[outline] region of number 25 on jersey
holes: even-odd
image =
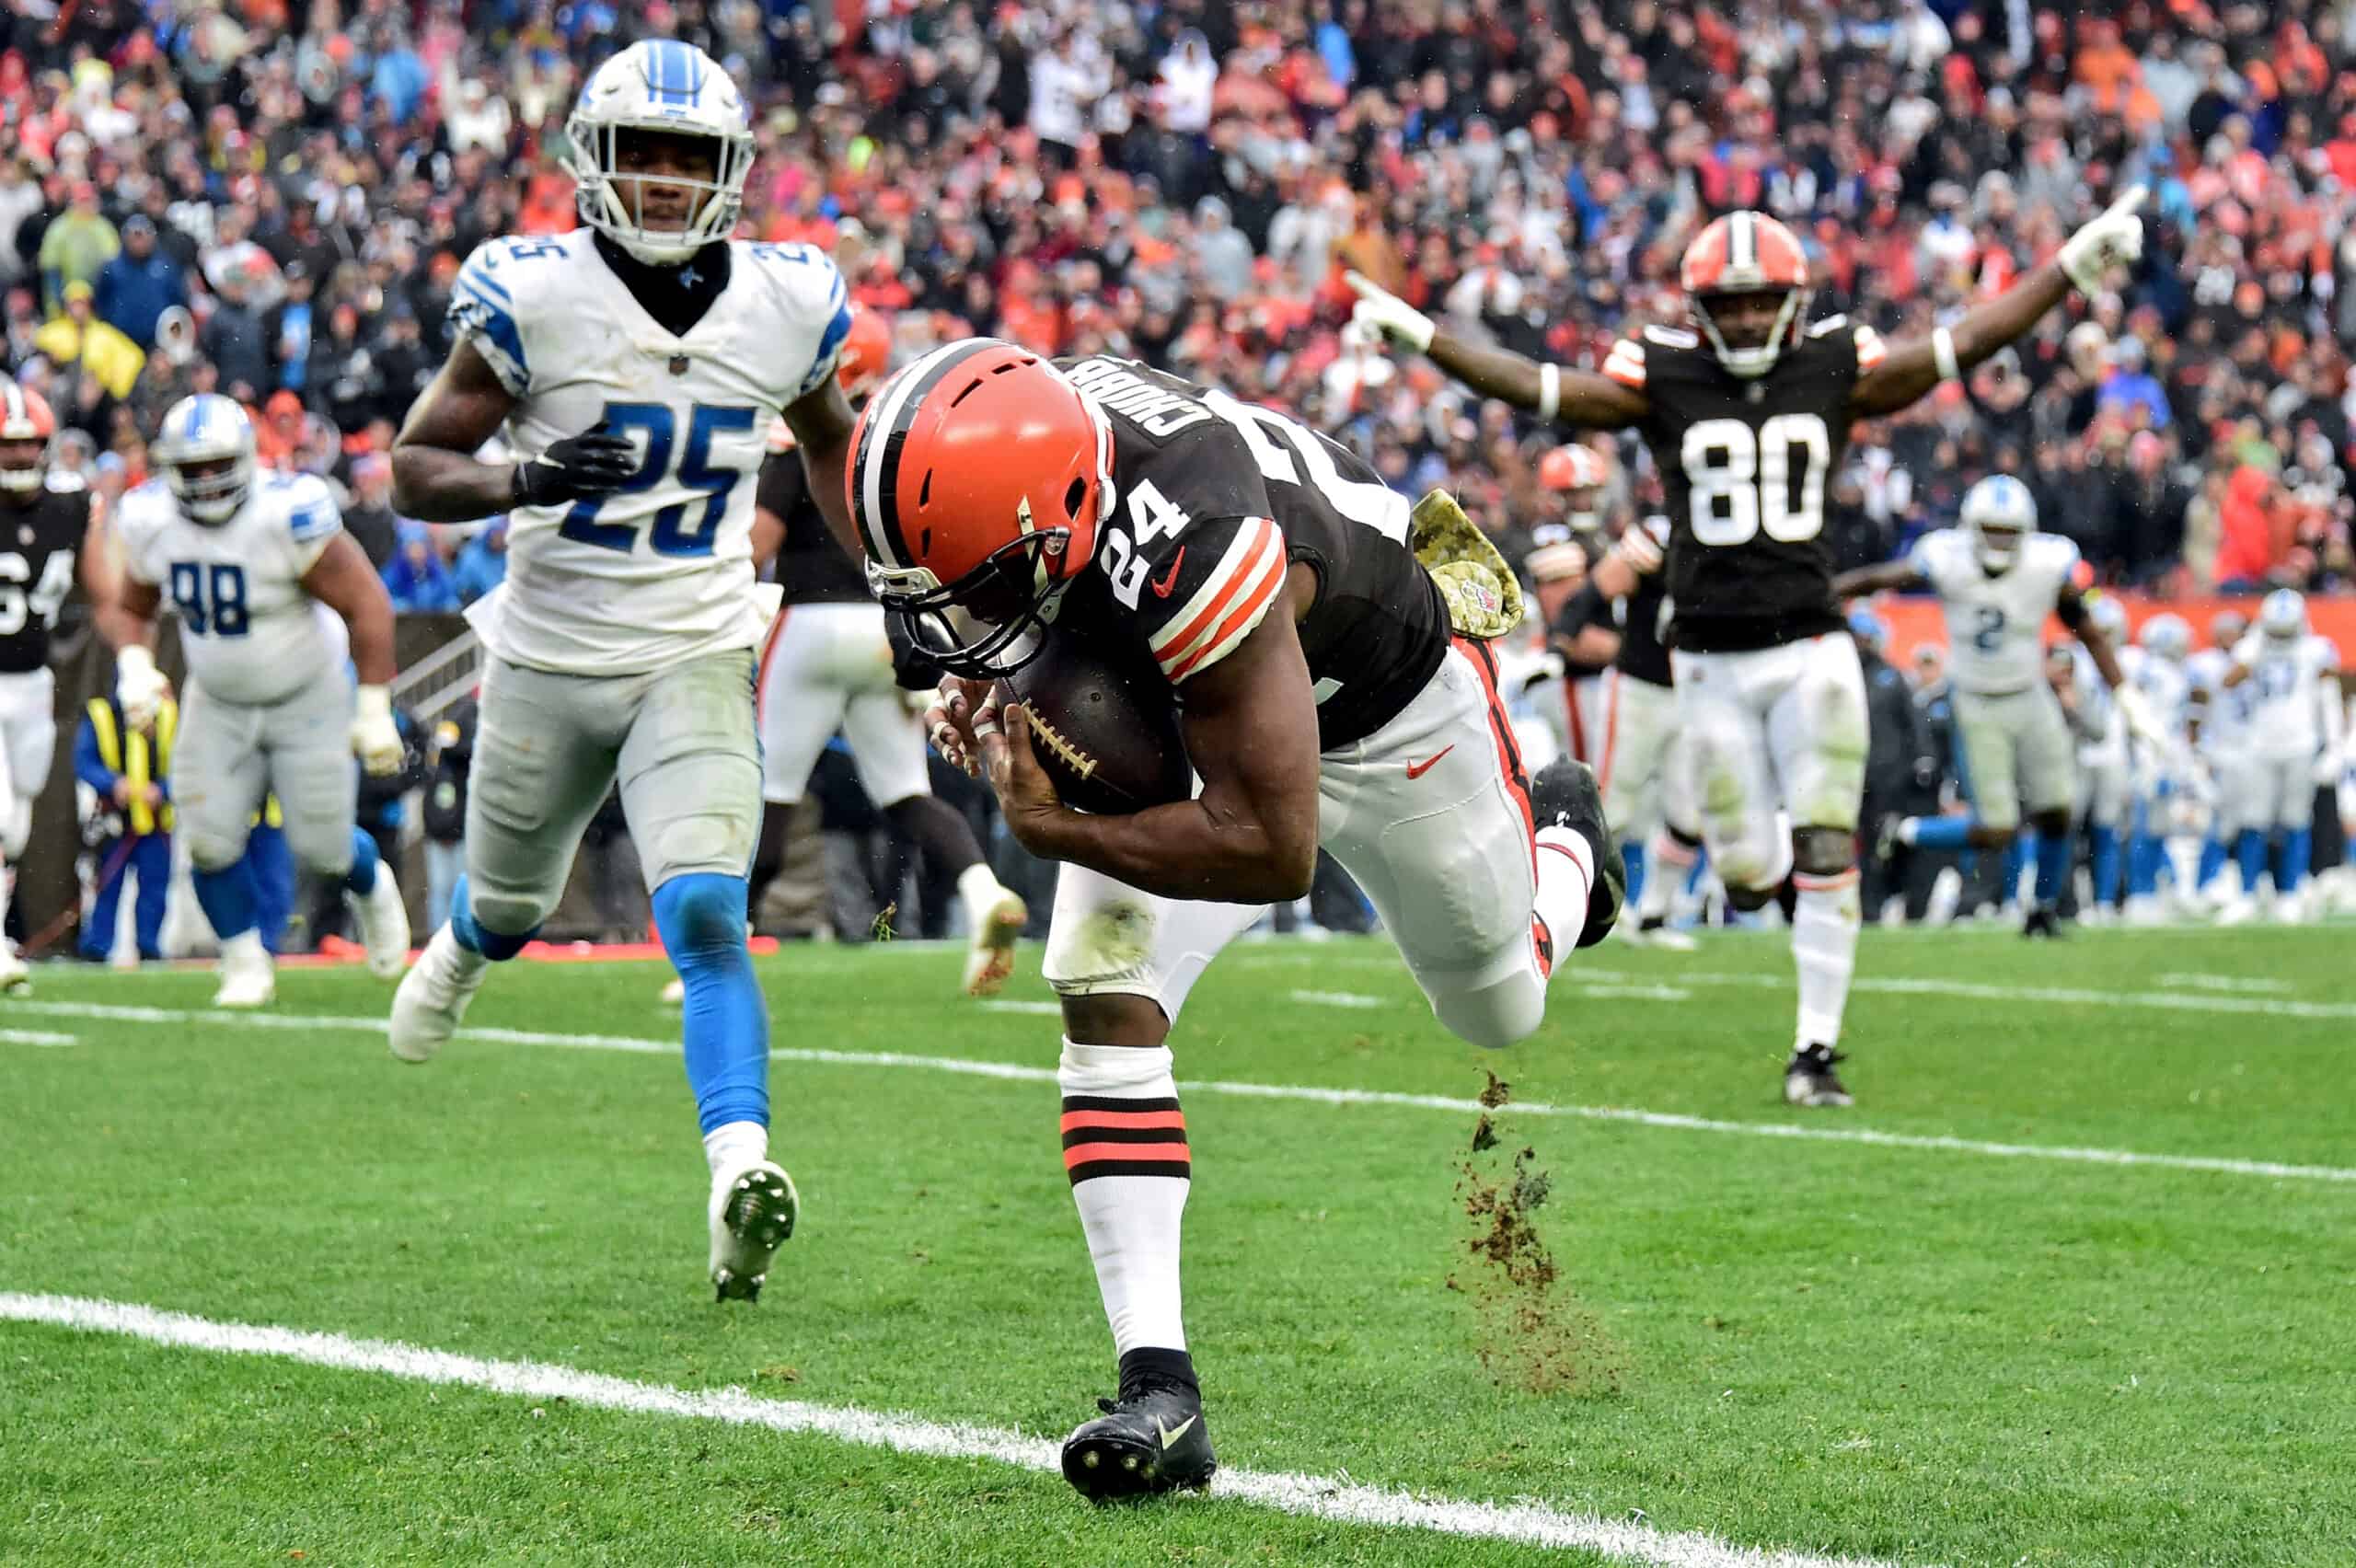
[[[600,548],[629,554],[636,548],[637,524],[598,522],[599,511],[620,497],[655,490],[667,478],[676,489],[702,495],[703,506],[692,528],[685,527],[688,502],[661,506],[654,514],[649,541],[655,554],[676,557],[710,556],[713,551],[714,539],[742,470],[711,465],[711,445],[716,436],[754,431],[757,413],[752,408],[696,405],[691,409],[686,442],[673,468],[677,421],[674,409],[664,404],[608,402],[599,422],[616,433],[642,433],[647,441],[640,468],[609,496],[575,502],[560,527],[560,537]]]
[[[1816,538],[1823,525],[1823,494],[1831,454],[1830,433],[1823,419],[1813,412],[1771,416],[1756,430],[1741,420],[1723,418],[1696,421],[1684,432],[1680,455],[1691,489],[1691,529],[1695,541],[1711,548],[1747,544],[1762,530],[1772,541],[1796,543]]]

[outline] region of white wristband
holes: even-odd
[[[1542,421],[1553,421],[1558,413],[1561,386],[1560,366],[1550,362],[1541,367],[1541,386],[1537,413]]]
[[[150,651],[143,645],[134,643],[126,645],[116,652],[118,669],[121,674],[137,676],[152,675],[156,669]]]
[[[1935,366],[1942,382],[1959,381],[1962,373],[1956,352],[1952,333],[1948,328],[1942,326],[1935,329],[1931,338]]]

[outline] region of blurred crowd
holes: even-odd
[[[1446,482],[1498,525],[1547,510],[1535,473],[1544,434],[1347,337],[1347,267],[1529,352],[1593,366],[1618,331],[1675,315],[1674,260],[1708,214],[1751,204],[1784,217],[1815,252],[1819,314],[1844,308],[1891,333],[1919,331],[2007,282],[2126,183],[2151,184],[2152,260],[2129,292],[2050,318],[2033,340],[1859,441],[1834,493],[1841,550],[1853,562],[1896,553],[1987,469],[2016,469],[2105,577],[2167,593],[2262,583],[2334,589],[2350,579],[2350,347],[2356,335],[2356,38],[2347,3],[2142,0],[2107,8],[1907,0],[1672,5],[1652,0],[959,1],[548,0],[24,0],[0,28],[0,268],[8,354],[70,426],[65,456],[110,490],[144,476],[143,438],[170,399],[214,387],[254,408],[269,461],[331,474],[404,607],[450,608],[498,580],[503,538],[432,531],[390,514],[380,460],[399,417],[446,347],[444,311],[457,263],[486,235],[573,225],[562,118],[582,78],[612,50],[644,35],[680,36],[720,57],[750,92],[760,149],[745,206],[747,233],[831,247],[864,303],[893,314],[905,352],[954,333],[996,332],[1055,352],[1116,350],[1282,405],[1355,443],[1403,490]],[[1633,446],[1620,483],[1646,482]]]

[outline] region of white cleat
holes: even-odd
[[[409,961],[410,927],[402,896],[388,867],[380,864],[374,886],[367,895],[345,894],[359,924],[369,970],[379,978],[392,979],[400,976]]]
[[[2227,901],[2218,910],[2215,923],[2224,928],[2245,924],[2256,918],[2259,911],[2256,900],[2245,894]]]
[[[1029,917],[1023,900],[1008,891],[992,905],[982,919],[976,922],[964,974],[963,986],[965,996],[978,998],[995,996],[1013,972],[1015,948]]]
[[[2166,912],[2157,894],[2142,894],[2128,896],[2122,909],[2122,918],[2125,925],[2135,928],[2154,928],[2168,923]]]
[[[776,1251],[793,1233],[799,1212],[798,1193],[790,1176],[777,1164],[765,1160],[715,1177],[709,1202],[710,1272],[718,1300],[756,1300]]]
[[[29,997],[32,989],[29,968],[11,944],[0,938],[0,992],[14,997]]]
[[[2291,894],[2278,894],[2273,903],[2269,917],[2279,925],[2299,925],[2306,923],[2309,917],[2308,900],[2303,894],[2295,892]]]
[[[664,1005],[673,1007],[684,1006],[684,980],[676,976],[665,985],[661,995],[661,1000]]]
[[[257,1009],[271,1005],[275,999],[274,963],[268,952],[256,943],[249,953],[224,953],[220,966],[221,980],[212,1006],[223,1009]]]
[[[388,1040],[393,1055],[408,1063],[430,1061],[456,1031],[468,1006],[488,971],[489,962],[459,946],[446,923],[432,936],[419,959],[403,978],[394,998]]]

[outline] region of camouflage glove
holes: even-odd
[[[1519,581],[1496,547],[1468,517],[1453,497],[1435,488],[1417,502],[1411,515],[1410,548],[1439,587],[1456,633],[1478,640],[1505,636],[1521,624],[1525,611]]]

